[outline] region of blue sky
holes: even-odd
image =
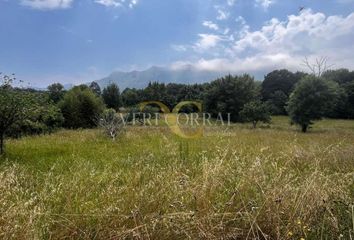
[[[301,70],[301,63],[305,56],[311,59],[321,56],[327,56],[336,67],[346,67],[354,70],[354,0],[165,0],[0,0],[0,72],[10,73],[14,72],[20,78],[28,82],[33,86],[44,87],[53,82],[72,83],[87,82],[101,78],[116,70],[141,70],[154,65],[170,67],[174,69],[190,65],[203,70],[240,72],[265,72],[278,68],[288,68],[292,70]],[[304,6],[305,10],[299,11],[299,6]]]

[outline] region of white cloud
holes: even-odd
[[[213,30],[218,30],[219,29],[218,25],[214,23],[211,21],[204,21],[203,24],[203,26],[207,27]]]
[[[230,32],[230,28],[225,28],[223,32],[224,35],[226,35]]]
[[[230,6],[233,6],[235,4],[236,0],[227,0],[227,4]]]
[[[292,68],[297,65],[296,60],[291,62],[285,62],[283,61],[288,60],[289,56],[285,54],[277,54],[275,55],[259,55],[243,58],[227,59],[229,58],[216,58],[207,60],[202,58],[193,64],[195,68],[202,70],[217,71],[221,71],[225,72],[229,71],[234,72],[245,72],[260,71],[268,69],[272,69],[276,66],[283,68]]]
[[[199,38],[200,38],[196,44],[195,43],[196,50],[206,50],[211,48],[216,47],[219,42],[223,40],[222,39],[220,36],[213,34],[199,34]]]
[[[246,23],[245,19],[241,16],[239,16],[234,20],[237,22],[241,23],[243,25],[247,24]]]
[[[107,7],[117,7],[122,6],[122,5],[121,1],[113,0],[95,0],[96,3],[103,5]]]
[[[116,7],[129,6],[127,7],[132,8],[139,2],[136,0],[95,0],[96,3],[103,5],[107,7]]]
[[[62,9],[69,8],[71,5],[73,1],[74,0],[21,0],[21,2],[20,2],[22,5],[30,7],[34,9],[45,10]]]
[[[173,50],[180,52],[184,52],[188,50],[188,46],[184,45],[178,45],[172,44],[171,47]]]
[[[137,0],[131,0],[129,4],[129,8],[133,8],[138,2]]]
[[[256,6],[260,6],[264,8],[264,9],[268,9],[271,5],[275,3],[275,0],[256,0],[255,2]]]
[[[328,56],[330,64],[335,64],[336,67],[345,67],[350,69],[354,69],[354,57],[352,53],[354,52],[354,12],[345,17],[336,15],[328,16],[322,13],[316,13],[309,9],[295,15],[289,15],[285,21],[274,18],[263,24],[261,28],[257,30],[251,31],[243,18],[238,18],[238,22],[242,24],[237,33],[231,30],[227,36],[222,37],[218,35],[199,34],[200,39],[195,43],[197,55],[193,56],[193,59],[200,58],[196,61],[185,61],[198,68],[210,70],[222,70],[235,72],[254,71],[267,71],[279,68],[288,68],[292,70],[301,70],[301,63],[305,57],[315,58],[321,56]],[[200,51],[200,49],[208,49],[213,48],[213,52],[215,56],[208,56],[209,51]]]
[[[249,49],[260,51],[277,52],[283,51],[306,54],[326,49],[340,46],[338,41],[353,40],[354,31],[354,13],[345,18],[338,16],[331,16],[327,17],[322,13],[314,13],[310,10],[306,10],[299,15],[293,15],[289,16],[287,21],[282,22],[275,18],[272,19],[266,23],[260,30],[251,32],[247,31],[244,37],[235,42],[234,47],[237,52]]]
[[[225,20],[229,18],[230,14],[230,13],[226,11],[221,9],[217,9],[217,15],[218,13],[217,20]]]

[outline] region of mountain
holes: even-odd
[[[116,83],[122,91],[126,88],[143,88],[147,86],[149,82],[155,81],[161,83],[177,83],[190,84],[210,82],[211,81],[228,73],[205,71],[199,70],[187,64],[184,68],[174,69],[163,67],[152,67],[146,70],[142,71],[136,71],[126,72],[116,71],[104,78],[96,81],[102,89],[111,83]]]

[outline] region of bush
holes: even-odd
[[[58,107],[50,103],[41,101],[40,103],[37,103],[36,107],[28,116],[25,120],[18,122],[11,127],[8,132],[7,135],[11,137],[16,137],[16,138],[27,135],[36,135],[54,132],[57,129],[61,128],[64,121],[63,115]]]
[[[245,104],[243,109],[240,113],[241,119],[246,122],[252,122],[253,126],[253,128],[256,128],[258,122],[270,123],[271,119],[271,118],[268,104],[264,103],[260,101],[253,101],[246,104]]]
[[[102,113],[105,107],[102,99],[97,96],[88,88],[85,88],[78,86],[80,87],[75,87],[66,93],[63,99],[59,104],[59,106],[63,114],[64,118],[64,126],[68,128],[91,128],[96,126],[96,121],[97,117]]]
[[[58,83],[56,83],[49,85],[47,88],[49,94],[49,98],[55,103],[57,103],[63,98],[64,94],[64,86],[62,84]]]
[[[118,135],[123,131],[125,122],[125,119],[123,119],[123,116],[119,116],[114,109],[108,109],[104,111],[104,112],[101,116],[98,122],[100,127],[104,130],[105,134],[112,138],[112,140],[115,140]]]
[[[4,145],[5,137],[20,137],[24,135],[39,134],[53,131],[56,128],[60,127],[63,120],[63,118],[58,108],[51,103],[48,94],[39,92],[32,89],[14,88],[12,85],[15,79],[14,75],[10,76],[0,74],[0,154],[4,153]]]

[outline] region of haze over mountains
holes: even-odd
[[[228,73],[222,72],[207,71],[203,70],[199,70],[190,65],[186,65],[186,66],[182,68],[174,69],[166,67],[157,67],[155,66],[143,71],[134,71],[128,72],[116,71],[104,78],[96,81],[101,87],[105,87],[111,83],[116,83],[122,91],[126,88],[143,88],[147,86],[149,82],[170,83],[176,83],[191,84],[209,82]]]

